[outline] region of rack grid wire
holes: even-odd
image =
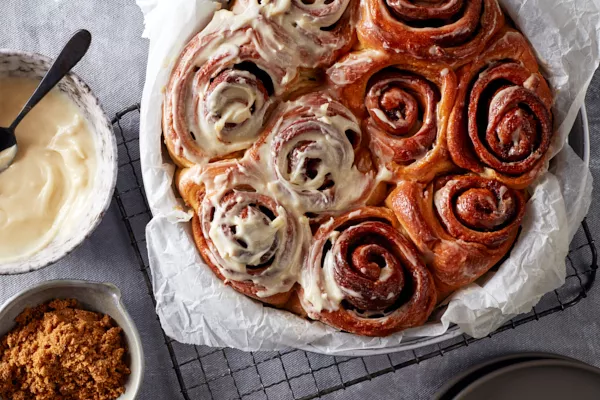
[[[206,399],[282,399],[307,400],[319,397],[436,357],[442,357],[447,353],[485,339],[476,339],[463,334],[453,339],[418,349],[380,356],[364,357],[342,357],[317,354],[290,348],[282,351],[249,353],[229,348],[217,348],[181,344],[167,337],[163,331],[164,341],[171,358],[182,396],[185,400]],[[151,214],[142,184],[139,150],[139,105],[134,105],[118,113],[112,122],[117,138],[120,164],[115,199],[121,213],[142,273],[148,287],[148,293],[154,303],[144,229],[151,218]],[[594,242],[587,224],[584,220],[573,241],[567,259],[567,279],[562,287],[547,294],[530,313],[516,317],[488,336],[493,336],[574,306],[587,296],[595,281],[597,265],[597,255]]]

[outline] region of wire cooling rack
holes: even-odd
[[[310,353],[290,348],[284,351],[248,353],[228,348],[215,348],[180,344],[167,337],[163,332],[165,345],[168,349],[181,390],[183,399],[313,399],[351,386],[445,354],[484,339],[476,339],[463,335],[450,340],[411,351],[406,351],[383,356],[363,357],[336,357]],[[151,217],[141,178],[138,135],[139,131],[139,104],[117,113],[113,123],[118,142],[120,166],[115,197],[148,288],[148,293],[154,303],[144,230]],[[489,337],[576,305],[585,298],[593,286],[596,275],[597,257],[595,245],[585,220],[572,242],[567,260],[567,277],[565,285],[543,297],[540,302],[530,313],[516,317],[493,333]]]

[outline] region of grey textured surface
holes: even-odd
[[[143,87],[148,42],[140,38],[143,29],[142,16],[133,0],[27,0],[3,0],[0,46],[40,52],[54,57],[69,34],[79,28],[90,29],[95,38],[90,51],[76,71],[93,89],[102,102],[109,116],[126,106],[139,101]],[[499,355],[525,351],[545,351],[563,354],[600,366],[600,340],[598,336],[600,319],[600,288],[595,288],[589,297],[577,306],[447,354],[326,396],[332,399],[357,399],[370,398],[411,399],[429,398],[444,381],[475,364]],[[123,292],[124,300],[140,331],[146,354],[146,377],[140,399],[180,399],[179,389],[146,288],[117,209],[113,204],[105,219],[90,240],[67,258],[47,269],[21,276],[0,277],[0,302],[22,289],[39,281],[56,278],[75,278],[114,282]],[[600,74],[596,74],[587,98],[592,142],[592,170],[596,182],[600,182],[600,159],[596,154],[600,141]],[[592,206],[588,219],[593,235],[600,237],[599,205],[597,200]],[[365,360],[369,370],[390,366],[387,357],[373,357]],[[276,386],[266,394],[271,398],[285,398],[289,385],[279,390]],[[244,353],[234,351],[228,359],[244,363]],[[215,398],[225,398],[232,386],[225,386],[222,391],[213,393]],[[304,368],[302,362],[292,362],[286,371]],[[264,380],[281,372],[280,366],[276,371],[265,371]],[[327,362],[327,357],[316,356],[317,362]],[[355,366],[358,374],[365,367],[362,363]],[[188,349],[177,346],[183,356]],[[266,362],[259,368],[270,368],[270,363]],[[597,189],[593,197],[600,200]],[[203,398],[197,392],[193,398]],[[327,379],[325,368],[322,379]],[[185,377],[195,379],[193,374]]]
[[[89,52],[75,70],[90,86],[101,101],[108,115],[112,116],[123,106],[140,101],[144,79],[147,44],[141,37],[143,26],[141,13],[133,0],[99,1],[9,0],[2,0],[2,27],[0,31],[0,46],[39,52],[52,57],[56,56],[72,32],[80,28],[87,28],[92,32],[94,39]],[[177,399],[178,388],[167,351],[163,343],[161,331],[142,275],[139,271],[117,208],[113,205],[96,231],[86,243],[66,258],[51,267],[29,274],[14,276],[0,276],[0,298],[2,302],[17,292],[40,281],[61,278],[82,279],[113,282],[122,290],[125,305],[135,321],[143,341],[147,368],[140,399]]]

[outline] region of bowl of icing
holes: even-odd
[[[76,74],[70,73],[36,106],[17,128],[18,153],[12,165],[5,171],[0,173],[0,274],[26,273],[52,264],[71,252],[93,232],[109,207],[116,182],[117,170],[117,145],[110,121],[88,86]],[[0,48],[0,126],[9,126],[51,65],[52,59],[39,54]]]

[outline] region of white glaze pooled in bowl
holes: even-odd
[[[86,239],[96,228],[110,204],[116,181],[117,169],[117,146],[111,125],[97,99],[91,92],[90,88],[76,75],[69,73],[57,84],[57,89],[75,107],[92,136],[95,151],[96,165],[90,179],[90,194],[84,202],[65,208],[66,212],[77,214],[70,219],[69,229],[63,229],[44,247],[30,256],[16,261],[5,261],[0,258],[0,274],[8,274],[23,273],[39,269],[54,263],[72,251]],[[38,54],[12,50],[0,49],[0,79],[9,78],[24,78],[37,81],[41,80],[51,65],[51,59]]]
[[[18,155],[8,169],[0,173],[0,263],[22,260],[43,249],[58,235],[68,235],[74,222],[79,219],[91,194],[96,163],[96,154],[94,141],[86,122],[72,102],[55,88],[33,109],[17,128]],[[0,78],[0,126],[9,126],[38,84],[36,80],[21,78]]]

